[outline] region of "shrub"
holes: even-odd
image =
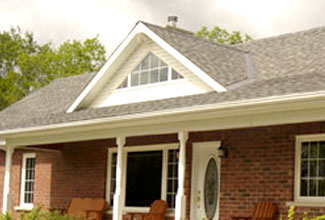
[[[83,218],[74,217],[66,215],[62,215],[58,212],[56,211],[52,212],[43,210],[41,209],[42,207],[41,206],[33,209],[31,212],[27,213],[22,213],[20,217],[20,220],[83,220]],[[0,220],[13,220],[13,218],[11,214],[7,213],[5,215],[1,215]]]

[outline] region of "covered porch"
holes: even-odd
[[[285,214],[289,203],[295,200],[295,167],[296,137],[324,133],[324,122],[316,122],[302,123],[297,120],[307,120],[303,111],[270,113],[221,117],[232,112],[220,114],[220,118],[202,120],[202,115],[195,120],[195,115],[189,118],[179,114],[174,117],[168,117],[168,121],[164,117],[148,120],[135,120],[131,122],[121,122],[97,124],[46,130],[40,129],[25,133],[21,132],[8,135],[1,143],[4,153],[1,154],[3,166],[3,179],[2,210],[16,212],[25,211],[33,207],[21,205],[22,186],[21,182],[24,157],[24,153],[35,153],[34,206],[43,204],[44,208],[63,207],[74,197],[97,197],[106,198],[110,206],[106,217],[119,220],[128,212],[148,212],[148,205],[153,198],[148,198],[153,194],[169,202],[170,207],[167,213],[167,219],[195,219],[205,215],[204,186],[199,180],[205,179],[206,169],[211,156],[215,156],[217,172],[211,173],[217,177],[214,194],[216,199],[211,204],[213,219],[228,219],[233,215],[249,215],[259,201],[273,201],[277,206],[277,215]],[[127,163],[139,164],[138,156],[152,162],[158,173],[151,173],[148,177],[156,180],[157,185],[151,189],[147,198],[142,194],[129,193],[128,173],[139,172],[143,166],[127,166]],[[218,148],[222,142],[227,149],[228,157],[218,158]],[[313,121],[316,116],[323,117],[323,109],[314,112]],[[169,167],[175,171],[171,177],[168,172]],[[308,209],[302,206],[300,213]],[[321,213],[322,209],[310,210]],[[212,117],[207,112],[204,117]],[[183,119],[183,122],[173,122],[177,120]],[[136,175],[132,181],[139,180]],[[199,163],[201,157],[205,163]],[[141,200],[142,204],[134,204]],[[169,188],[169,181],[173,183]]]

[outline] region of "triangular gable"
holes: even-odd
[[[214,90],[218,92],[222,92],[226,91],[226,88],[214,80],[207,74],[201,70],[198,66],[193,63],[152,31],[144,24],[142,22],[138,22],[136,25],[126,38],[111,56],[105,64],[86,87],[69,108],[67,111],[68,113],[72,112],[76,109],[83,103],[89,102],[93,97],[96,92],[103,87],[103,82],[111,77],[114,72],[125,60],[130,52],[136,48],[138,44],[142,42],[144,38],[148,37],[165,50],[170,54],[183,65],[188,68],[192,72]]]

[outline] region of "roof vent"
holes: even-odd
[[[178,18],[177,16],[168,16],[168,26],[172,27],[176,27],[177,26]]]

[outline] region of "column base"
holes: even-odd
[[[186,196],[183,194],[177,194],[175,200],[176,204],[175,205],[175,220],[185,220],[186,218]]]

